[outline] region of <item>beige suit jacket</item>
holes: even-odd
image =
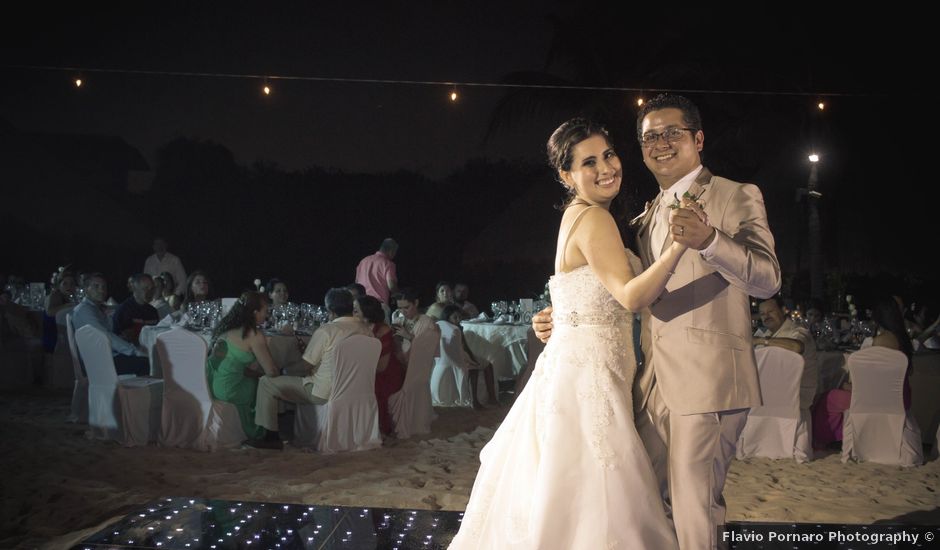
[[[760,189],[753,185],[739,183],[713,175],[705,168],[688,191],[700,198],[710,223],[717,231],[714,255],[707,261],[694,249],[683,255],[659,300],[649,307],[649,332],[647,363],[637,376],[634,388],[634,403],[639,411],[644,406],[655,381],[666,405],[673,414],[687,415],[747,408],[762,404],[751,338],[750,295],[765,299],[775,294],[781,286],[781,275]],[[632,222],[638,226],[639,253],[645,267],[654,262],[650,246],[651,222],[661,201],[655,200]],[[671,236],[667,236],[665,247],[672,243]]]

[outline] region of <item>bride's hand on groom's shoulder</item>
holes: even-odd
[[[540,340],[544,343],[547,343],[551,335],[553,326],[552,321],[552,314],[553,308],[549,306],[534,315],[532,319],[532,326],[536,336]]]

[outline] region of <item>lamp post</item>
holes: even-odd
[[[820,300],[824,299],[823,268],[821,245],[821,232],[818,202],[822,195],[817,189],[819,154],[809,154],[810,172],[807,184],[808,208],[808,231],[810,255],[810,268],[811,298]]]

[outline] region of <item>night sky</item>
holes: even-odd
[[[441,186],[441,193],[454,193],[455,208],[471,209],[476,228],[440,239],[463,251],[496,219],[545,219],[546,243],[553,243],[557,212],[517,217],[476,198],[488,194],[529,210],[556,200],[559,194],[548,173],[539,172],[546,138],[557,124],[576,113],[594,115],[608,124],[625,160],[625,188],[635,208],[657,190],[642,166],[633,136],[636,92],[529,90],[458,86],[458,102],[448,100],[449,87],[300,81],[268,79],[273,95],[264,98],[259,79],[84,72],[80,91],[70,84],[77,72],[13,68],[25,66],[77,67],[145,71],[458,82],[518,83],[684,90],[703,109],[706,162],[716,173],[762,186],[782,263],[798,281],[806,265],[805,205],[794,198],[808,176],[807,152],[821,152],[820,183],[827,270],[873,276],[886,271],[918,288],[935,279],[923,256],[933,246],[910,235],[933,235],[931,206],[916,195],[926,179],[922,148],[909,159],[889,138],[933,119],[920,81],[905,68],[931,48],[927,23],[903,14],[796,13],[775,5],[762,15],[659,7],[622,11],[557,3],[411,2],[392,7],[318,5],[300,9],[269,6],[157,8],[143,13],[140,7],[97,8],[84,5],[38,11],[9,19],[1,37],[0,128],[9,133],[116,135],[138,150],[159,178],[159,149],[176,138],[210,140],[227,148],[241,167],[263,160],[286,172],[316,167],[346,173],[381,175],[405,171],[430,182],[453,180],[471,158],[500,162],[540,175],[517,183],[509,176]],[[372,251],[382,236],[412,233],[385,221],[380,228],[354,223],[347,263]],[[404,245],[402,260],[422,286],[467,272],[459,266],[440,267]],[[76,256],[48,258],[48,266],[20,265],[35,256],[8,253],[1,271],[42,272]],[[433,185],[411,199],[411,210],[399,216],[421,216],[424,208],[438,208]],[[188,267],[200,261],[179,232],[172,236]],[[549,273],[538,273],[517,286],[493,287],[492,292],[524,292]],[[143,262],[150,236],[141,234],[133,263]],[[543,184],[547,197],[525,203],[530,189]],[[314,295],[333,282],[323,279],[309,285]],[[301,273],[303,266],[283,264],[278,273]],[[824,114],[812,108],[820,96],[828,103]],[[267,216],[259,225],[276,226],[278,217]],[[28,247],[30,237],[19,237],[17,246]],[[318,227],[335,222],[321,216]]]

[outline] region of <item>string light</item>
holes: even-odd
[[[265,95],[270,95],[271,93],[271,88],[266,84],[265,83],[262,90]]]
[[[458,95],[456,89],[456,85],[455,85],[452,90],[449,97],[452,102],[456,102]]]
[[[640,107],[644,104],[644,100],[641,96],[640,98],[637,98],[636,103],[638,107]]]
[[[83,80],[80,78],[76,78],[74,81],[76,88],[80,88],[83,84]]]
[[[386,84],[434,86],[452,86],[477,87],[523,89],[544,89],[590,91],[641,92],[695,94],[716,94],[784,96],[847,97],[868,97],[885,95],[874,93],[822,92],[740,90],[697,89],[691,88],[650,88],[603,86],[594,86],[476,82],[454,82],[382,79],[365,79],[310,76],[242,74],[234,73],[208,73],[177,71],[158,71],[134,69],[113,69],[78,67],[4,65],[5,69],[58,71],[88,73],[108,73],[134,75],[245,79],[290,80],[324,82]],[[457,92],[453,91],[451,97]]]
[[[819,101],[817,105],[818,109],[822,111],[823,110],[824,110],[826,105],[825,104],[823,101]]]

